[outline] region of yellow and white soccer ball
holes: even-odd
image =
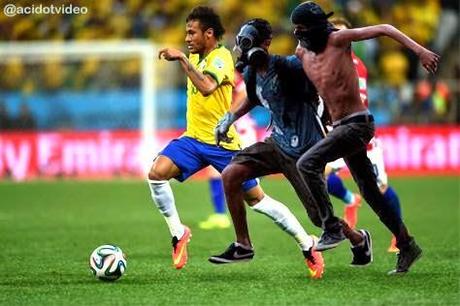
[[[122,276],[126,270],[127,266],[126,256],[120,248],[114,245],[102,245],[98,247],[91,253],[89,261],[90,268],[93,273],[98,279],[106,281],[112,281],[116,280]]]

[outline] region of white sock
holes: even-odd
[[[162,181],[148,180],[149,186],[151,191],[151,195],[154,202],[158,208],[160,212],[164,217],[172,237],[176,236],[179,240],[183,235],[185,229],[180,220],[175,204],[174,197],[169,181]]]
[[[271,219],[284,231],[293,237],[296,241],[301,250],[306,251],[310,249],[313,245],[313,238],[308,235],[297,219],[288,208],[283,204],[271,198],[266,194],[263,199],[258,203],[251,207],[254,211],[261,213],[267,216]]]

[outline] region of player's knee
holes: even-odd
[[[258,186],[255,186],[249,190],[245,192],[244,197],[245,201],[249,206],[253,206],[260,202],[264,197],[265,195],[260,185],[256,185]]]
[[[240,186],[243,181],[241,178],[241,172],[236,165],[228,165],[223,171],[221,175],[222,175],[222,180],[225,188],[233,186]]]
[[[160,171],[154,164],[150,170],[148,174],[148,178],[149,180],[158,181],[168,180],[167,174],[163,171]]]
[[[308,173],[306,174],[312,173],[316,173],[316,167],[312,159],[307,155],[305,156],[304,154],[296,163],[296,167],[299,172],[304,173]]]

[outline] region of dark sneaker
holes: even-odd
[[[406,247],[401,247],[399,253],[397,254],[398,258],[397,260],[396,269],[389,272],[388,275],[395,275],[407,273],[412,264],[422,256],[422,250],[416,243],[413,238]]]
[[[211,263],[218,264],[233,263],[247,261],[251,260],[254,256],[254,252],[252,248],[243,247],[243,246],[235,242],[228,247],[226,251],[219,255],[212,256],[208,259]]]
[[[320,252],[323,251],[337,247],[341,241],[342,241],[346,238],[344,235],[342,230],[338,231],[340,232],[336,232],[324,231],[321,236],[315,248],[315,250]]]
[[[354,267],[361,267],[366,266],[372,262],[373,261],[372,242],[371,236],[369,232],[365,230],[359,230],[359,232],[363,234],[364,238],[364,244],[356,246],[351,247],[351,250],[353,254],[353,258],[351,263],[350,265]]]

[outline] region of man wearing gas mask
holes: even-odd
[[[232,141],[226,136],[233,122],[258,105],[263,106],[271,113],[273,129],[271,136],[264,140],[246,148],[235,155],[230,164],[224,170],[222,175],[227,202],[234,224],[237,242],[242,245],[251,246],[248,232],[244,205],[241,194],[241,183],[249,178],[254,178],[272,174],[281,173],[289,180],[303,204],[312,222],[318,226],[322,225],[315,202],[296,168],[297,159],[323,137],[321,124],[316,116],[318,97],[316,90],[304,74],[301,63],[295,56],[284,57],[276,55],[269,55],[268,50],[272,36],[270,24],[264,19],[253,19],[244,24],[236,37],[235,51],[238,55],[237,68],[242,71],[246,85],[247,97],[239,107],[233,107],[219,122],[215,130],[217,144]],[[369,264],[372,260],[372,253],[370,235],[366,230],[357,231],[351,229],[344,223],[345,232],[352,243],[353,257],[352,265],[361,266]],[[216,263],[233,258],[236,251],[232,244],[224,253],[210,257],[210,261]],[[315,268],[317,253],[311,248],[303,251],[307,265],[311,270]],[[257,211],[274,210],[274,207],[266,207],[257,204],[251,207]]]
[[[301,60],[305,73],[315,86],[319,94],[324,100],[333,123],[333,130],[312,148],[302,155],[297,164],[299,172],[310,188],[319,208],[320,215],[324,224],[328,220],[317,247],[318,250],[326,250],[337,246],[344,238],[341,224],[333,214],[332,204],[328,195],[324,179],[324,168],[327,163],[343,157],[362,195],[384,224],[397,237],[397,246],[400,250],[395,270],[389,274],[398,274],[407,272],[412,264],[421,256],[422,251],[408,231],[404,223],[379,191],[372,165],[366,155],[366,145],[374,135],[374,120],[372,115],[362,102],[359,94],[358,77],[351,57],[351,42],[369,39],[381,36],[388,36],[415,52],[419,57],[424,68],[434,74],[440,57],[421,46],[391,25],[381,25],[336,31],[328,20],[332,13],[326,14],[321,7],[312,1],[308,1],[297,6],[292,12],[291,21],[294,26],[294,34],[299,42],[296,52],[297,57]]]
[[[172,48],[164,48],[159,51],[159,57],[169,61],[177,61],[188,78],[187,93],[187,129],[182,136],[171,141],[158,155],[154,160],[148,175],[148,180],[152,199],[160,212],[164,217],[171,234],[173,247],[172,254],[173,263],[176,269],[182,269],[188,261],[187,245],[191,237],[191,230],[181,222],[169,180],[173,178],[182,182],[198,171],[210,165],[220,172],[225,168],[241,146],[239,135],[232,126],[227,137],[232,140],[220,146],[216,146],[214,128],[222,116],[229,110],[232,99],[232,91],[234,84],[234,68],[231,53],[218,42],[225,31],[219,17],[211,7],[198,6],[192,10],[186,19],[186,35],[185,40],[190,53],[188,57],[182,51]],[[295,239],[300,247],[308,250],[313,245],[312,240],[289,209],[281,203],[272,199],[264,193],[256,179],[244,181],[241,187],[244,191],[244,198],[249,205],[260,205],[269,210],[255,210],[263,213],[273,220],[279,220],[278,225]],[[251,260],[254,255],[252,248],[236,243],[232,246],[237,250],[238,254],[234,261]],[[322,270],[315,269],[315,277],[320,278]],[[227,263],[233,261],[225,259]]]

